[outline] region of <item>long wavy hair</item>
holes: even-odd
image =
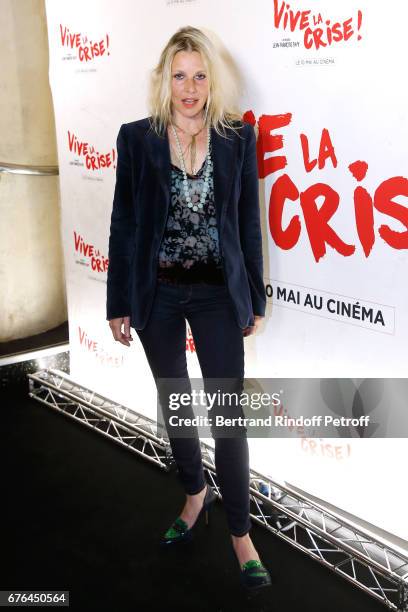
[[[162,51],[157,66],[151,71],[148,98],[148,106],[151,117],[151,127],[159,136],[163,136],[167,126],[170,122],[172,112],[171,103],[171,67],[175,54],[180,51],[199,52],[206,70],[209,88],[207,100],[203,109],[205,124],[214,128],[219,134],[227,138],[226,131],[230,129],[235,130],[243,127],[242,113],[238,105],[238,101],[240,93],[240,80],[226,52],[219,51],[215,43],[202,31],[194,27],[187,26],[181,28],[173,34]]]

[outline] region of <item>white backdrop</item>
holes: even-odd
[[[50,54],[50,78],[56,118],[71,350],[71,375],[74,380],[155,419],[155,386],[136,332],[131,349],[114,342],[105,315],[109,226],[115,178],[116,136],[121,124],[147,116],[146,99],[148,76],[168,38],[182,25],[194,25],[223,40],[247,84],[241,106],[247,120],[254,122],[258,137],[258,154],[265,264],[265,284],[268,294],[267,316],[258,334],[246,339],[246,377],[407,377],[408,318],[406,273],[408,260],[407,97],[404,62],[407,55],[405,25],[408,12],[405,0],[394,0],[385,10],[383,3],[367,0],[291,1],[289,13],[285,2],[257,0],[251,6],[242,0],[148,0],[118,0],[114,5],[107,0],[67,1],[46,0]],[[295,440],[250,439],[251,466],[260,472],[300,488],[400,537],[408,539],[400,481],[399,465],[406,465],[405,440]],[[392,513],[379,492],[379,472],[386,473],[387,490],[394,489]],[[201,376],[193,345],[186,343],[190,375]]]

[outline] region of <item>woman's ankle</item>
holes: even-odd
[[[204,489],[197,494],[193,495],[186,494],[186,501],[183,509],[180,515],[181,518],[187,523],[189,528],[193,525],[198,515],[202,508],[205,495],[206,491],[206,485]]]
[[[234,550],[240,564],[241,565],[250,559],[255,560],[260,560],[259,555],[250,537],[249,532],[243,536],[233,536],[231,533],[232,542]]]
[[[247,532],[241,536],[236,536],[230,533],[232,541],[235,542],[239,543],[241,542],[245,542],[251,539],[250,536],[249,531]]]
[[[193,500],[193,501],[200,498],[200,497],[204,497],[207,489],[208,484],[205,484],[203,488],[201,490],[194,494],[188,494],[186,493],[187,500]]]

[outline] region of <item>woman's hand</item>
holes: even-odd
[[[245,337],[254,334],[257,330],[261,321],[264,317],[263,316],[255,315],[254,318],[254,324],[255,325],[246,327],[243,331],[243,336]]]
[[[130,316],[126,316],[109,320],[109,325],[113,335],[114,339],[127,346],[131,346],[129,340],[132,341],[133,339],[130,334]],[[122,323],[124,326],[124,333],[122,333]]]

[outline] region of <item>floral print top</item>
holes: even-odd
[[[214,200],[213,171],[209,176],[209,186],[203,208],[195,211],[187,206],[183,185],[183,173],[181,169],[171,163],[171,198],[165,232],[160,246],[158,266],[158,279],[173,280],[183,282],[205,282],[223,284],[222,266],[219,251],[219,240]],[[199,202],[204,183],[204,175],[207,164],[206,158],[201,168],[194,176],[187,174],[188,188],[193,205]]]

